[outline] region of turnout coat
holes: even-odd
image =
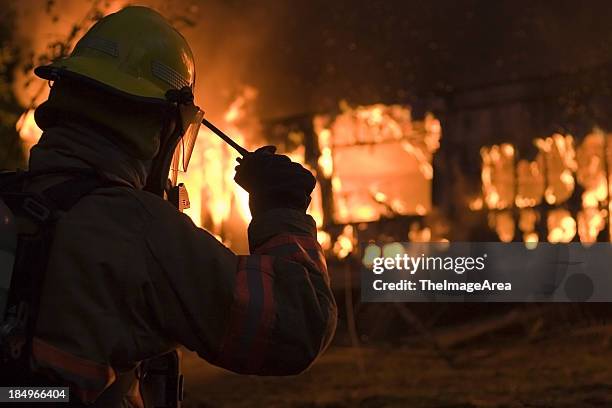
[[[94,168],[122,185],[98,189],[81,199],[57,224],[44,284],[33,345],[33,362],[36,370],[54,375],[69,383],[84,401],[93,401],[118,378],[121,372],[132,369],[143,360],[183,345],[211,363],[238,373],[264,375],[292,375],[305,370],[328,345],[335,329],[336,308],[322,251],[317,241],[314,219],[291,209],[273,209],[253,219],[248,230],[251,255],[237,255],[161,198],[141,190],[147,165],[128,157],[110,141],[84,128],[75,126],[48,129],[30,155],[30,169],[37,170],[64,166]],[[29,187],[34,190],[48,186],[58,176],[42,178]],[[138,406],[137,382],[135,378],[132,398]]]

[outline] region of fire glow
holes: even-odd
[[[379,221],[380,217],[414,216],[423,217],[431,212],[431,181],[433,177],[432,157],[439,147],[441,134],[440,122],[430,113],[422,120],[414,120],[410,107],[403,105],[388,105],[380,104],[352,107],[341,101],[339,115],[319,115],[312,117],[317,155],[316,160],[307,162],[303,136],[288,134],[289,138],[296,137],[298,148],[291,151],[279,151],[312,171],[319,181],[328,182],[330,189],[323,189],[321,183],[317,183],[308,212],[315,219],[318,230],[317,237],[323,248],[343,259],[353,251],[359,229],[355,224]],[[205,228],[220,240],[238,252],[247,252],[246,227],[251,219],[248,203],[248,194],[233,182],[237,154],[207,129],[201,127],[187,173],[180,173],[178,180],[188,187],[191,207],[184,212],[199,226]],[[252,108],[259,90],[247,86],[224,108],[207,106],[207,111],[225,113],[211,118],[238,143],[251,150],[270,142],[259,134]],[[34,107],[45,99],[48,92],[46,83],[29,78],[18,88],[25,105],[32,107],[20,117],[17,127],[26,155],[42,134],[34,120]],[[70,26],[69,22],[78,14],[83,21],[80,30],[84,30],[95,21],[95,16],[107,14],[121,8],[122,1],[113,1],[88,8],[77,7],[59,24],[52,26],[48,31],[63,32]],[[431,240],[433,232],[428,227],[413,223],[403,239]],[[45,54],[48,38],[37,32],[31,43],[37,44],[34,54]],[[66,49],[72,48],[76,37],[69,33],[64,36]],[[333,236],[328,228],[331,224],[343,226],[342,233]],[[229,85],[223,89],[232,89],[231,80],[224,77],[219,82]]]
[[[336,223],[369,222],[378,220],[382,213],[393,216],[413,214],[424,215],[431,210],[431,181],[433,177],[432,156],[439,147],[441,132],[440,122],[429,113],[422,122],[413,120],[408,106],[379,104],[352,108],[341,102],[341,113],[333,118],[321,116],[315,118],[314,124],[318,139],[320,154],[318,162],[323,178],[331,180],[334,205],[333,218]]]
[[[480,203],[484,202],[489,210],[489,225],[495,230],[502,241],[509,242],[515,239],[515,208],[518,212],[518,227],[525,242],[537,242],[543,238],[550,242],[571,242],[577,234],[580,241],[584,243],[596,242],[600,232],[604,230],[609,219],[609,183],[608,164],[612,158],[608,146],[612,136],[596,128],[581,141],[576,149],[574,138],[570,135],[555,134],[549,137],[534,139],[534,145],[539,149],[534,161],[517,160],[515,149],[510,143],[481,148],[482,166],[482,196],[472,201],[470,208],[475,211],[482,207]],[[566,208],[577,191],[581,192],[579,197],[580,207],[575,216]],[[539,237],[535,227],[541,217],[545,217],[547,237]],[[554,206],[545,215],[543,205]]]
[[[406,106],[381,104],[352,108],[342,103],[342,113],[334,118],[318,116],[313,119],[320,154],[316,162],[318,168],[312,168],[306,163],[303,145],[285,154],[331,183],[333,196],[333,222],[339,224],[376,221],[382,216],[398,216],[412,214],[423,216],[431,210],[432,156],[439,147],[441,132],[440,122],[429,113],[423,121],[412,120],[410,109]],[[187,173],[180,173],[178,180],[188,187],[191,205],[185,212],[199,226],[205,228],[224,243],[238,250],[247,250],[245,230],[251,218],[248,206],[248,194],[233,182],[234,170],[238,154],[210,131],[201,127]],[[239,144],[254,150],[257,130],[253,125],[257,120],[248,120],[249,108],[256,100],[257,91],[247,86],[228,107],[220,124]],[[322,191],[318,182],[308,212],[314,217],[318,228],[318,238],[324,249],[332,249],[336,256],[343,258],[350,254],[357,240],[352,226],[347,225],[342,233],[332,242],[330,234],[323,229]],[[33,109],[23,114],[18,124],[20,135],[27,150],[36,143],[42,133],[33,120]],[[408,235],[419,240],[431,240],[431,232],[426,226],[422,231],[413,225]]]

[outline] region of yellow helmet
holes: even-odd
[[[170,90],[179,90],[187,86],[193,91],[195,80],[195,66],[192,52],[185,38],[158,13],[146,7],[130,6],[101,19],[79,40],[70,56],[55,61],[49,65],[36,67],[35,74],[45,79],[54,80],[64,75],[81,77],[133,97],[166,101],[166,93]]]
[[[158,13],[148,7],[130,6],[101,19],[78,41],[71,55],[35,69],[35,74],[44,79],[55,81],[65,77],[90,83],[141,102],[165,103],[176,107],[177,121],[174,132],[161,141],[159,151],[153,162],[152,172],[149,176],[149,190],[163,195],[169,170],[171,170],[171,183],[175,183],[177,170],[186,171],[204,113],[193,102],[193,92],[195,84],[195,66],[193,54],[185,38]]]

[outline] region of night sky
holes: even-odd
[[[315,1],[302,2],[267,2],[247,6],[239,1],[229,2],[227,8],[234,7],[237,15],[248,13],[250,21],[269,28],[261,41],[253,45],[254,51],[243,72],[244,79],[265,91],[260,94],[260,107],[264,118],[309,111],[322,111],[335,108],[339,99],[345,99],[354,104],[378,102],[409,101],[413,98],[522,78],[543,77],[608,63],[612,52],[612,3],[604,1],[490,1],[482,0],[460,1]]]

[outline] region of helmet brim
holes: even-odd
[[[168,103],[166,96],[166,91],[147,79],[127,74],[117,69],[116,64],[102,60],[89,57],[77,56],[73,56],[66,58],[55,61],[51,64],[37,67],[33,72],[39,77],[48,80],[56,80],[62,77],[71,77],[89,82],[128,97],[136,99],[142,102],[157,103]]]

